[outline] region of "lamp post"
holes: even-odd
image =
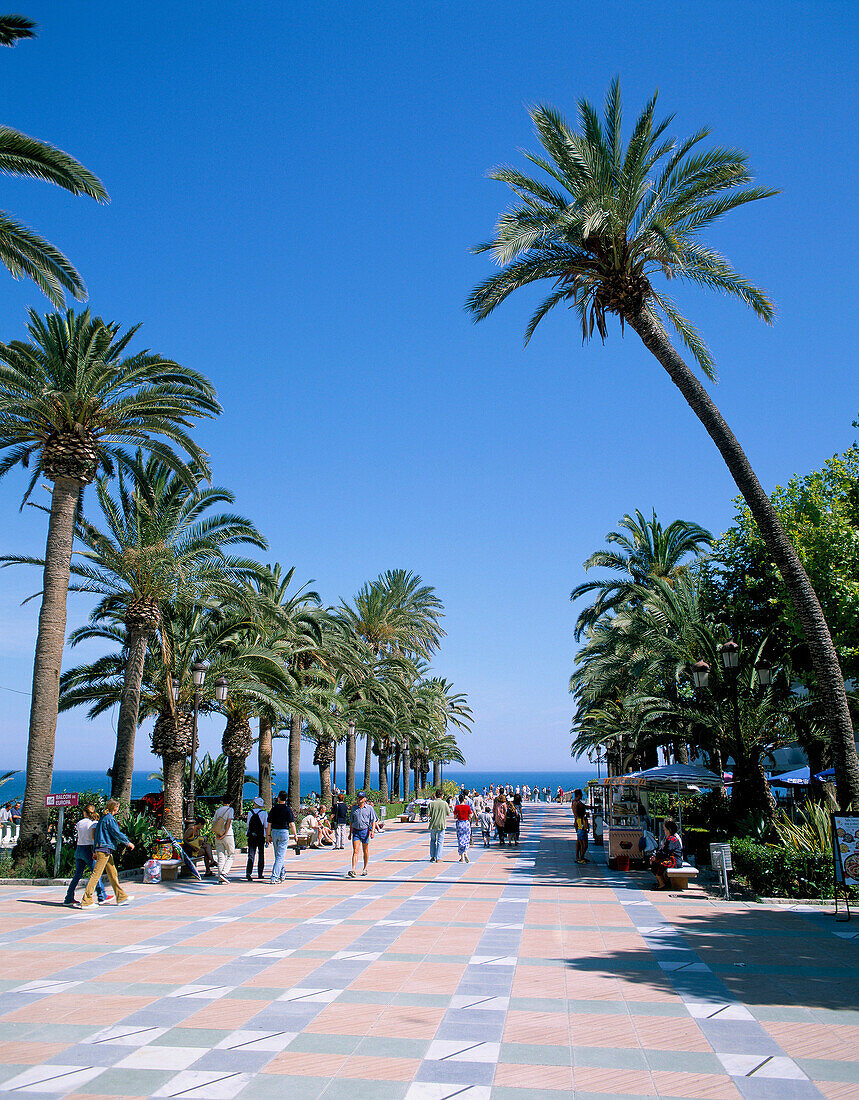
[[[719,647],[719,651],[724,668],[728,674],[732,703],[735,744],[739,745],[741,741],[738,701],[739,647],[731,638],[730,639]]]
[[[759,685],[764,688],[768,687],[771,682],[772,672],[772,668],[766,661],[760,660],[755,664],[754,668]]]
[[[346,752],[346,793],[348,798],[354,798],[355,792],[355,768],[356,746],[356,723],[354,718],[350,718],[347,728]]]
[[[192,664],[192,680],[194,688],[193,717],[193,733],[188,804],[186,815],[186,824],[192,823],[196,817],[196,761],[198,745],[198,716],[201,699],[201,689],[205,681],[208,666],[199,661]]]
[[[710,667],[705,661],[702,660],[695,663],[692,667],[692,676],[695,687],[699,689],[705,688],[708,686]]]

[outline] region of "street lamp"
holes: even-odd
[[[214,685],[215,689],[215,697],[218,703],[222,703],[226,700],[228,685],[226,679],[222,676],[216,680]]]
[[[702,660],[695,663],[692,667],[692,676],[695,687],[702,689],[708,686],[710,667],[705,661]]]
[[[756,663],[754,667],[758,682],[760,686],[765,688],[769,686],[771,682],[772,672],[771,666],[765,661],[761,660]]]
[[[197,661],[192,666],[192,680],[194,688],[193,731],[188,805],[186,815],[186,824],[191,824],[196,818],[196,763],[198,744],[198,715],[201,698],[201,689],[205,681],[207,666],[201,662]]]
[[[734,670],[738,668],[739,654],[739,646],[732,639],[719,646],[719,650],[724,668],[727,670]]]

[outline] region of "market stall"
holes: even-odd
[[[603,832],[603,844],[609,866],[622,868],[629,862],[645,862],[645,857],[641,842],[644,840],[649,816],[649,795],[658,791],[678,794],[693,793],[720,788],[723,784],[722,778],[704,767],[694,765],[672,764],[621,776],[609,778],[603,781],[605,796],[605,822]],[[678,818],[678,825],[682,833],[682,818]]]

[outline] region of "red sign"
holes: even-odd
[[[62,792],[64,793],[52,794],[47,795],[45,801],[46,807],[58,808],[63,807],[78,807],[79,797],[77,792],[70,792],[72,793]]]

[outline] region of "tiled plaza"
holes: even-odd
[[[836,925],[831,915],[712,902],[698,891],[670,895],[644,889],[647,876],[614,874],[601,865],[575,866],[568,808],[528,806],[519,848],[473,847],[471,864],[458,863],[450,830],[443,863],[427,863],[427,834],[419,825],[393,824],[375,841],[370,877],[348,880],[343,852],[310,853],[288,859],[289,880],[279,887],[244,881],[244,865],[237,862],[231,886],[172,883],[133,886],[133,904],[84,912],[62,908],[62,889],[0,887],[0,1091],[39,1097],[142,1097],[421,1100],[529,1100],[549,1097],[832,1098],[859,1098],[859,921]]]

